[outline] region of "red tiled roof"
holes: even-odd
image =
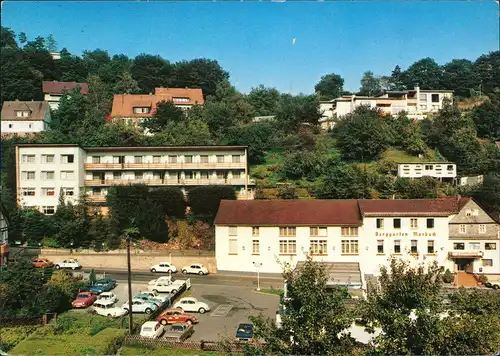
[[[413,199],[391,200],[359,200],[359,206],[362,215],[367,216],[446,216],[457,213],[471,198],[462,198],[457,196],[455,197],[450,197],[434,199]]]
[[[251,225],[266,226],[291,225],[295,226],[306,225],[361,225],[361,218],[356,200],[249,200],[245,201],[241,200],[225,200],[221,202],[215,222],[215,224],[224,225]]]
[[[66,82],[50,81],[43,81],[42,90],[44,94],[63,94],[64,90],[70,91],[78,86],[80,87],[80,94],[88,94],[89,90],[87,83]]]

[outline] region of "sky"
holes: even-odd
[[[132,58],[141,53],[158,54],[172,62],[202,58],[215,59],[230,75],[230,81],[239,91],[246,92],[261,84],[267,87],[274,87],[283,92],[300,93],[312,93],[321,76],[333,72],[345,78],[345,90],[357,91],[363,72],[370,70],[377,75],[388,75],[397,64],[404,69],[420,58],[432,57],[441,65],[455,58],[475,59],[480,55],[499,49],[499,29],[498,6],[493,0],[475,1],[412,1],[286,2],[162,2],[148,1],[36,2],[4,1],[2,7],[2,26],[9,27],[17,33],[25,32],[30,40],[39,35],[45,37],[53,33],[60,49],[66,47],[71,53],[80,55],[84,50],[105,49],[111,55],[123,53]]]

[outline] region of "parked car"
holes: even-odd
[[[192,325],[185,323],[177,323],[169,325],[165,328],[165,330],[164,338],[167,339],[178,341],[183,341],[190,337],[194,332],[194,329]]]
[[[67,260],[59,261],[54,263],[56,269],[65,268],[69,268],[74,270],[82,268],[78,260],[76,259],[65,259]]]
[[[160,300],[150,296],[146,294],[138,294],[134,296],[133,295],[133,299],[139,299],[144,301],[148,301],[155,304],[158,308],[159,307],[163,305],[163,302]]]
[[[100,315],[110,317],[119,317],[123,316],[127,314],[127,310],[117,306],[115,302],[111,301],[103,300],[98,300],[93,304],[92,309],[92,311],[97,314]]]
[[[186,282],[182,280],[177,280],[173,282],[167,281],[162,281],[156,282],[153,284],[149,284],[148,286],[148,290],[158,293],[168,293],[175,294]]]
[[[76,298],[72,303],[73,308],[78,308],[82,307],[83,308],[87,307],[91,305],[97,300],[97,296],[89,292],[81,292],[77,294]]]
[[[190,297],[184,297],[186,298],[182,298],[172,306],[175,308],[180,308],[185,311],[192,312],[199,312],[200,314],[204,314],[205,312],[210,311],[210,308],[206,303],[198,301],[196,298]]]
[[[170,276],[161,276],[163,277],[158,277],[160,278],[150,280],[148,283],[150,285],[154,284],[158,282],[168,282],[172,283],[176,280]]]
[[[96,293],[100,293],[109,291],[116,287],[116,281],[111,279],[101,279],[99,280],[98,280],[92,285],[88,287],[91,292]]]
[[[179,308],[169,308],[164,311],[157,319],[157,321],[164,325],[175,323],[181,323],[194,324],[198,322],[197,318],[189,314],[186,314],[183,309]]]
[[[496,290],[500,289],[500,280],[496,281],[490,282],[487,282],[485,285],[486,287],[495,289]]]
[[[132,299],[132,312],[135,313],[143,313],[150,314],[157,310],[158,309],[157,305],[151,302],[142,300],[140,299]],[[127,300],[122,306],[122,308],[126,310],[128,314],[130,307],[129,308],[129,303]]]
[[[207,268],[205,267],[201,264],[192,264],[192,265],[184,267],[182,270],[182,273],[185,274],[191,274],[206,275],[209,273]]]
[[[108,301],[117,302],[118,300],[117,296],[112,292],[103,292],[99,294],[97,298],[100,301]]]
[[[32,262],[33,267],[38,268],[54,267],[54,263],[51,261],[45,258],[34,258]]]
[[[138,293],[143,294],[144,294],[156,299],[160,300],[164,305],[168,300],[169,302],[170,297],[166,295],[163,295],[153,291],[141,291]]]
[[[253,339],[254,331],[254,329],[253,324],[243,323],[242,323],[238,325],[236,332],[236,340],[239,341],[249,341]]]
[[[153,265],[150,269],[151,272],[154,273],[163,272],[167,273],[172,272],[170,273],[175,273],[177,272],[177,268],[172,264],[165,262],[160,262],[159,264]]]
[[[140,336],[155,339],[160,337],[164,332],[164,326],[159,323],[155,321],[147,321],[142,325],[140,333]]]

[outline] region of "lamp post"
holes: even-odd
[[[257,291],[260,291],[260,268],[262,265],[262,263],[260,262],[253,262],[253,263],[257,270]]]
[[[128,296],[129,304],[128,303],[129,310],[129,334],[132,335],[133,324],[132,309],[132,297],[131,276],[131,264],[130,249],[130,245],[131,237],[127,235],[126,239],[127,245],[127,256],[128,278]]]
[[[172,274],[171,276],[172,270],[172,264],[171,253],[169,253],[169,262],[170,266],[169,271],[169,276],[171,282],[172,279]]]

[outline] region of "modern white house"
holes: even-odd
[[[256,272],[258,268],[261,273],[282,273],[284,266],[296,267],[310,255],[314,261],[330,264],[331,281],[339,280],[339,284],[352,285],[358,283],[364,284],[365,277],[378,275],[380,266],[388,266],[390,256],[396,256],[416,264],[436,261],[440,265],[453,271],[465,270],[467,263],[469,272],[500,274],[500,225],[490,217],[470,198],[450,197],[437,199],[407,200],[278,200],[222,201],[215,221],[216,229],[216,257],[218,271]],[[475,219],[476,228],[488,231],[484,235],[463,233],[460,237],[475,245],[464,249],[454,244],[457,239],[454,224],[461,225],[462,214],[467,215],[469,209],[480,211],[481,219]],[[477,247],[475,254],[466,256],[460,253]],[[346,280],[346,265],[350,271]],[[357,278],[353,273],[359,270]]]
[[[28,134],[32,134],[44,131],[50,128],[51,117],[47,102],[43,101],[6,101],[3,103],[0,122],[1,124],[1,135],[16,135],[23,136]]]
[[[414,178],[420,178],[427,176],[439,179],[441,181],[448,182],[452,183],[456,181],[457,177],[457,171],[456,164],[452,162],[408,162],[404,163],[399,163],[397,166],[397,177],[416,179]]]
[[[177,186],[184,190],[190,187],[212,185],[228,185],[235,188],[238,199],[254,199],[255,182],[249,179],[247,146],[177,146],[155,147],[80,147],[75,144],[21,144],[16,146],[16,161],[18,196],[19,204],[26,206],[36,207],[46,214],[53,214],[57,206],[61,190],[66,198],[76,202],[83,190],[88,194],[88,201],[97,204],[105,204],[109,188],[116,185],[145,184],[153,187],[170,186]]]
[[[60,100],[62,96],[66,91],[70,91],[76,88],[80,88],[80,93],[87,95],[89,91],[88,84],[86,83],[67,82],[49,81],[43,81],[42,86],[42,91],[44,94],[44,99],[49,105],[52,110],[58,110]]]

